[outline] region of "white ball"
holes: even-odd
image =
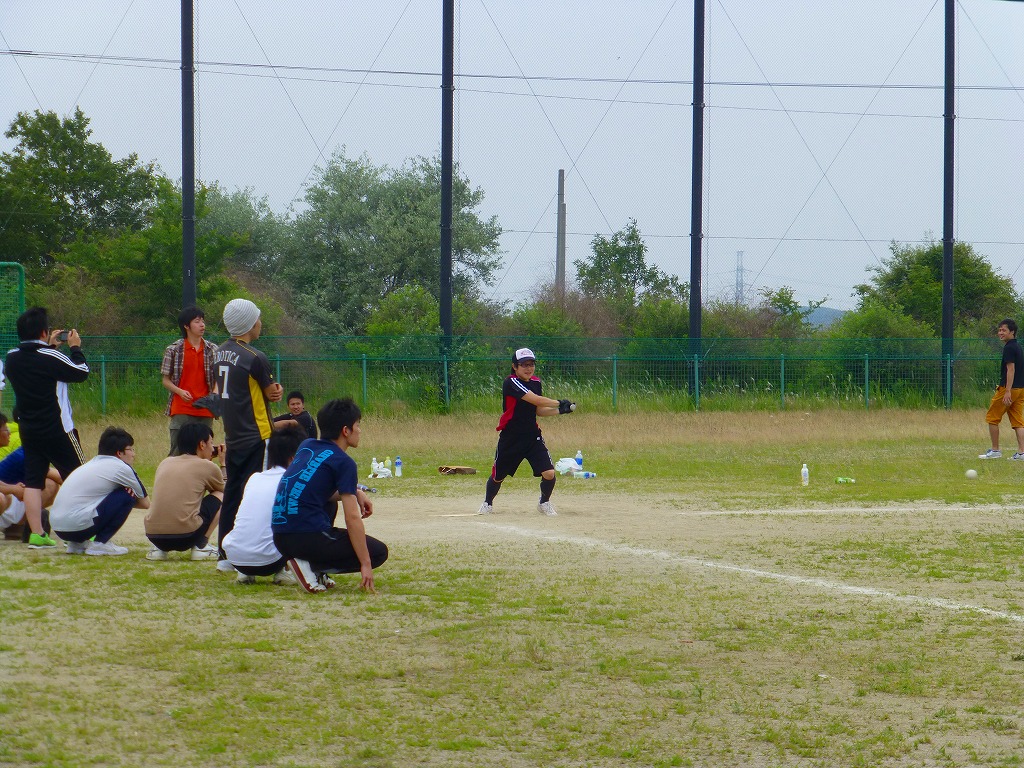
[[[574,403],[572,403],[569,408],[570,412],[574,412],[576,409],[576,404]]]
[[[968,469],[965,474],[968,479],[977,479],[978,475],[977,471],[973,469]]]

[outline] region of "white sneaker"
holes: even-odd
[[[128,554],[128,548],[119,546],[110,542],[96,542],[94,541],[89,543],[88,547],[85,552],[86,555],[99,556],[118,556]]]
[[[493,513],[493,505],[485,501],[481,505],[479,509],[477,514],[482,515],[487,515]]]
[[[232,564],[228,560],[224,559],[217,562],[216,569],[217,571],[227,573],[236,572],[236,570]]]
[[[1024,461],[1024,452],[1015,452],[1010,458],[1011,461]]]
[[[309,561],[297,558],[288,559],[288,566],[296,578],[299,585],[306,591],[310,593],[314,593],[326,591],[326,587],[320,583],[317,575],[312,569]]]
[[[327,589],[335,588],[336,584],[335,580],[327,573],[322,572],[318,574],[318,579],[319,583]]]
[[[293,573],[286,567],[273,575],[273,583],[277,585],[297,585],[299,582]]]
[[[239,584],[245,584],[247,585],[256,583],[256,578],[254,575],[250,575],[239,572],[236,577],[236,582]]]
[[[538,511],[542,514],[548,516],[557,516],[557,513],[553,505],[550,501],[545,502],[540,502],[538,505]]]
[[[86,553],[89,547],[92,542],[87,541],[85,542],[67,542],[66,547],[66,554],[73,555],[81,555]]]
[[[147,553],[146,558],[147,560],[156,561],[164,561],[168,559],[168,553],[155,546],[153,546],[151,550]]]
[[[200,561],[212,559],[216,559],[219,555],[218,549],[212,545],[208,544],[203,547],[193,547],[190,556],[192,561]]]
[[[990,459],[1001,458],[1002,454],[1000,450],[990,449],[986,453],[979,455],[978,459]]]

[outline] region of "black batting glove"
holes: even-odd
[[[574,409],[575,404],[567,399],[563,399],[559,401],[559,405],[558,407],[560,415],[571,413]]]

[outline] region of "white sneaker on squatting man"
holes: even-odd
[[[236,570],[232,564],[228,560],[224,559],[217,562],[216,569],[217,571],[227,573],[236,572]]]
[[[298,580],[290,570],[286,567],[273,575],[273,583],[277,585],[298,585]]]
[[[990,459],[1001,458],[1002,454],[1000,450],[989,449],[986,453],[979,455],[978,459]]]
[[[288,559],[288,566],[297,579],[299,585],[306,591],[310,593],[314,593],[326,591],[326,587],[320,583],[316,573],[312,569],[309,561],[297,558]]]
[[[247,585],[256,583],[256,578],[254,575],[250,575],[239,572],[236,577],[236,582],[239,584],[245,584]]]
[[[92,542],[87,541],[85,542],[67,542],[66,547],[66,554],[73,555],[81,555],[86,553],[89,547]]]
[[[168,555],[167,552],[162,550],[155,546],[153,546],[146,556],[146,560],[157,561],[164,561],[168,559]]]
[[[212,559],[216,559],[219,554],[218,550],[215,546],[208,544],[203,547],[192,547],[190,558],[193,561],[200,561]]]
[[[548,516],[557,516],[557,513],[553,505],[550,501],[545,502],[540,502],[538,505],[538,511],[542,514]]]
[[[110,542],[98,542],[94,541],[90,542],[85,554],[95,556],[118,556],[128,554],[128,548],[119,546]]]
[[[493,513],[493,505],[488,503],[486,501],[481,504],[477,514],[482,515],[487,515]]]

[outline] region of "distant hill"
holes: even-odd
[[[817,328],[826,328],[832,325],[846,313],[845,311],[822,306],[815,309],[808,315],[807,322]]]

